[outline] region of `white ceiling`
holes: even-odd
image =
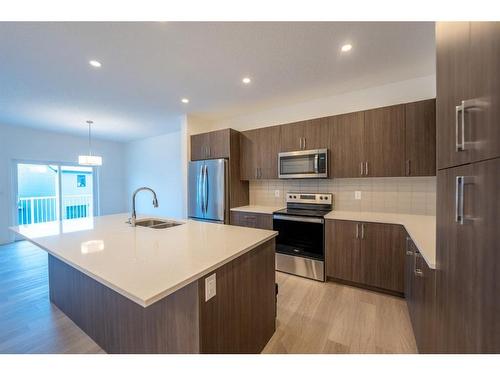
[[[125,141],[161,134],[170,131],[182,114],[192,114],[212,121],[271,107],[427,75],[435,73],[434,24],[429,22],[407,23],[373,22],[273,22],[223,23],[210,22],[88,23],[4,23],[0,24],[0,123],[85,134],[85,120],[92,119],[95,123],[94,131],[97,137]],[[340,46],[348,42],[353,45],[352,52],[340,54]],[[102,62],[102,68],[96,69],[87,65],[90,58]],[[253,82],[246,87],[240,82],[243,76],[250,76]],[[180,103],[182,96],[191,99],[188,105]]]

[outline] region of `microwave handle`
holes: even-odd
[[[314,172],[317,173],[318,173],[319,165],[318,167],[319,163],[319,155],[316,153],[314,157]]]

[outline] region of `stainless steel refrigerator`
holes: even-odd
[[[188,217],[194,219],[221,223],[228,222],[228,214],[227,159],[214,159],[210,160],[193,161],[189,163],[188,178],[188,192],[189,196],[188,203]]]

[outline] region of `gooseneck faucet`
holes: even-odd
[[[136,197],[137,193],[143,190],[145,190],[150,191],[153,195],[153,202],[152,200],[153,207],[157,208],[158,207],[158,203],[157,196],[154,190],[148,187],[140,187],[134,191],[132,198],[132,212],[131,214],[130,223],[132,226],[136,226]]]

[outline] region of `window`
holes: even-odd
[[[86,187],[86,176],[84,175],[77,175],[77,187],[82,188],[82,187]]]
[[[94,216],[95,198],[94,193],[94,170],[90,167],[86,167],[73,165],[24,163],[19,162],[16,169],[17,175],[17,193],[16,200],[17,220],[18,224],[27,224],[47,222],[65,219],[72,219],[90,217]]]

